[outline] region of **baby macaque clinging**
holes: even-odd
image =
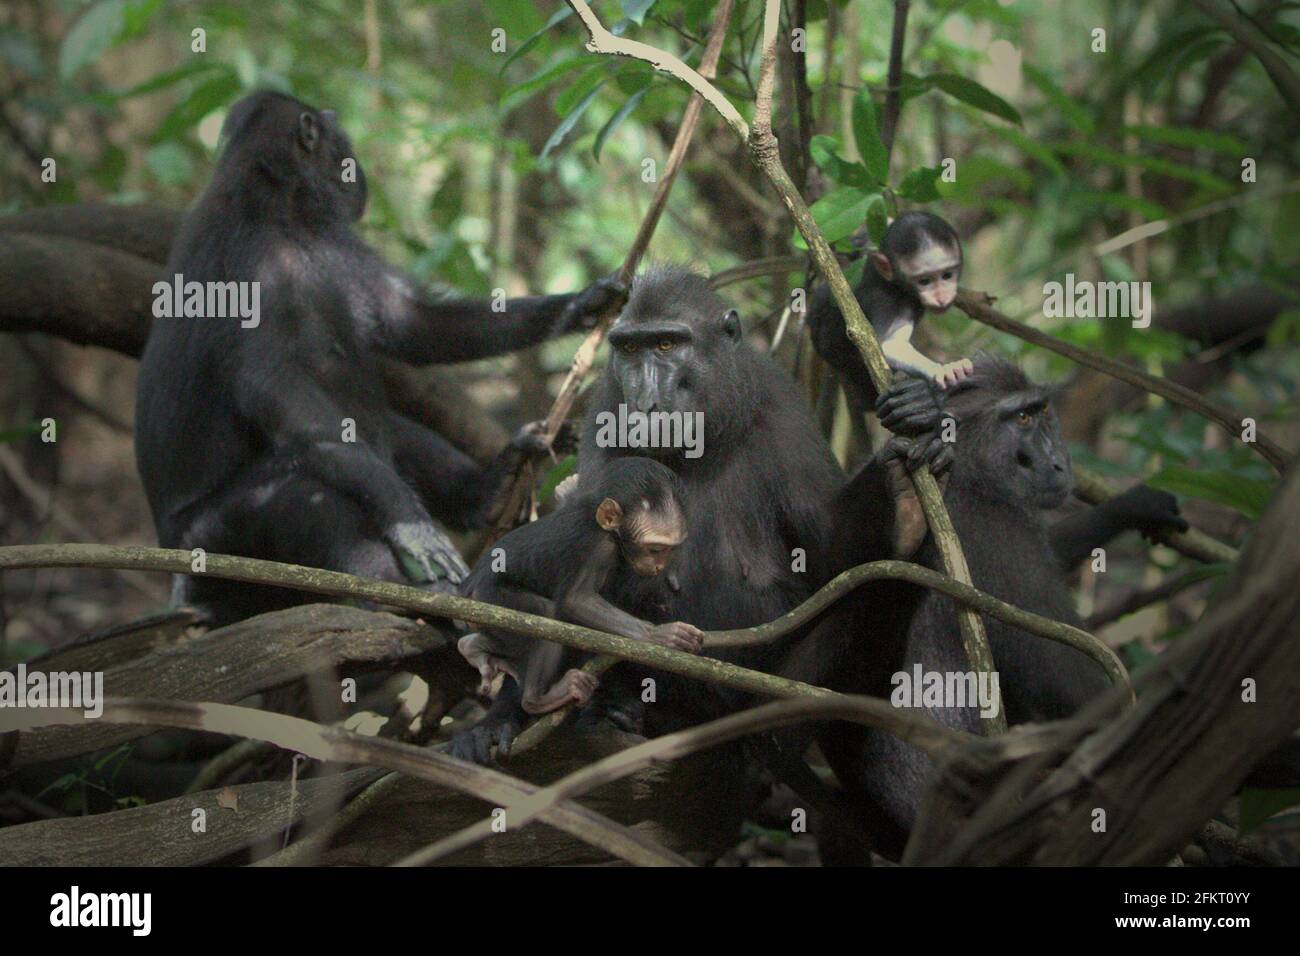
[[[871,251],[855,294],[874,330],[890,368],[930,379],[943,389],[971,375],[972,362],[965,358],[949,363],[936,362],[918,351],[911,341],[915,326],[926,311],[941,313],[951,306],[956,296],[963,263],[960,240],[948,222],[929,212],[911,211],[901,214],[885,231],[879,249]],[[840,373],[848,389],[860,393],[865,408],[875,401],[875,391],[858,349],[847,337],[844,320],[825,283],[817,289],[808,317],[813,343],[819,354]]]
[[[513,530],[480,559],[463,586],[464,595],[473,599],[557,619],[693,653],[702,649],[703,633],[689,624],[678,622],[652,625],[615,606],[628,573],[648,578],[662,574],[674,551],[687,537],[678,477],[668,467],[645,457],[626,457],[613,461],[590,493],[569,495],[555,512]],[[484,632],[465,635],[458,644],[461,654],[479,671],[485,696],[498,675],[507,675],[522,692],[520,703],[526,714],[539,715],[572,703],[585,704],[597,686],[597,678],[574,667],[582,653],[545,641],[505,632]]]

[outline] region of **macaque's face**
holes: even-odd
[[[942,312],[951,306],[956,297],[962,266],[961,249],[948,243],[931,241],[922,245],[918,251],[908,256],[900,257],[897,262],[897,276],[916,296],[927,311]]]
[[[673,507],[656,511],[647,510],[640,512],[636,519],[625,522],[620,537],[623,555],[636,574],[651,577],[662,574],[676,548],[686,539],[683,516],[678,508]]]

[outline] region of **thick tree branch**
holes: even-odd
[[[367,737],[334,727],[325,727],[299,718],[230,705],[127,698],[108,698],[96,723],[129,724],[188,729],[268,741],[283,749],[322,761],[369,765],[405,773],[498,805],[520,800],[536,792],[536,787],[487,768],[475,766],[427,749],[387,739]],[[631,830],[571,802],[547,811],[545,822],[634,865],[690,866],[690,862]],[[81,710],[61,708],[33,709],[6,708],[0,711],[0,733],[58,726],[77,726],[89,721]]]

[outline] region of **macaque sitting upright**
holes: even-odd
[[[861,280],[853,292],[871,324],[890,368],[926,378],[945,389],[970,375],[973,367],[969,358],[947,363],[935,362],[916,349],[911,340],[915,326],[926,311],[942,313],[956,298],[963,260],[960,239],[944,219],[925,211],[904,212],[886,229],[879,249],[870,252]],[[871,408],[877,395],[859,350],[847,337],[844,319],[824,282],[814,294],[807,318],[815,350],[838,372],[852,403],[864,410]]]

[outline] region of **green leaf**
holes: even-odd
[[[564,74],[583,67],[590,67],[592,59],[588,56],[578,55],[563,61],[545,69],[531,78],[508,88],[502,95],[499,104],[502,111],[509,111],[523,99],[548,86],[558,78]]]
[[[1267,789],[1247,788],[1242,791],[1240,799],[1240,814],[1241,832],[1245,834],[1257,828],[1270,818],[1282,811],[1292,807],[1300,806],[1300,789]]]
[[[457,163],[450,170],[431,198],[429,204],[430,221],[442,231],[450,231],[461,217],[463,211],[465,194],[465,177],[463,168]]]
[[[1150,125],[1139,125],[1124,128],[1123,132],[1141,139],[1164,144],[1191,149],[1206,149],[1236,157],[1243,156],[1249,152],[1247,145],[1236,137],[1223,133],[1188,127],[1174,127]]]
[[[873,201],[880,200],[877,193],[857,188],[847,187],[832,191],[814,203],[810,210],[816,223],[828,243],[834,243],[850,235],[864,222],[868,209]]]
[[[155,142],[179,137],[191,131],[198,123],[215,110],[225,105],[241,91],[238,79],[231,73],[227,72],[197,86],[185,100],[178,104],[164,120],[154,138]]]
[[[930,74],[927,79],[933,86],[956,99],[983,111],[1007,120],[1017,125],[1023,125],[1021,117],[1017,110],[1004,100],[979,83],[956,74]]]
[[[606,140],[614,131],[635,109],[651,88],[647,86],[631,95],[620,108],[605,124],[598,133],[593,146],[593,154],[596,160],[599,161],[601,152]]]
[[[0,445],[17,441],[37,433],[41,430],[41,426],[39,422],[32,422],[28,424],[0,430]]]
[[[625,18],[634,22],[640,27],[643,23],[645,15],[654,4],[656,0],[620,0],[620,5]]]
[[[896,191],[898,195],[911,201],[923,203],[934,201],[940,197],[936,185],[942,170],[938,167],[921,167],[911,172],[905,176]]]
[[[1277,314],[1270,326],[1266,336],[1266,343],[1273,348],[1281,348],[1291,343],[1300,343],[1300,309],[1289,309]]]
[[[197,61],[174,70],[164,72],[124,90],[101,93],[100,98],[107,102],[125,99],[157,91],[173,85],[182,80],[215,70],[225,70],[224,65],[211,61]]]
[[[12,67],[33,77],[41,77],[45,71],[40,51],[28,36],[12,26],[1,26],[0,31],[0,60],[9,63]]]
[[[852,106],[852,120],[855,144],[869,174],[879,183],[887,183],[888,177],[889,157],[880,138],[876,107],[871,97],[869,89],[864,86],[854,99]]]
[[[567,135],[573,128],[599,92],[600,84],[595,89],[591,90],[572,110],[557,127],[544,146],[539,158],[544,159],[549,156],[552,151],[559,147]]]
[[[174,140],[169,140],[151,148],[145,158],[146,165],[156,178],[165,185],[174,186],[183,186],[193,178],[193,167],[188,153],[180,143]]]
[[[64,39],[60,49],[58,66],[61,79],[67,81],[83,67],[96,59],[114,43],[122,32],[125,21],[125,6],[123,0],[101,0],[75,23]]]
[[[1026,62],[1022,67],[1023,74],[1043,95],[1048,101],[1059,110],[1067,123],[1081,132],[1089,135],[1094,131],[1095,125],[1092,117],[1082,105],[1063,91],[1045,72]]]
[[[1265,480],[1245,478],[1230,471],[1195,468],[1179,465],[1169,465],[1147,480],[1147,484],[1154,488],[1199,498],[1232,507],[1252,520],[1257,519],[1266,506],[1273,490],[1274,482]]]
[[[865,218],[866,223],[873,245],[879,247],[883,240],[884,234],[888,226],[888,219],[886,205],[882,196],[876,196],[869,205]]]
[[[867,187],[874,185],[873,179],[863,164],[849,162],[838,153],[839,142],[836,137],[825,135],[816,135],[810,142],[810,152],[815,164],[831,178],[845,185]]]
[[[576,472],[577,461],[576,456],[570,455],[561,459],[549,472],[546,479],[538,492],[538,500],[543,503],[549,501],[554,495],[556,487],[565,479]]]
[[[1065,168],[1050,148],[1030,138],[1020,131],[1009,127],[993,127],[989,130],[995,135],[1010,143],[1051,171],[1055,175],[1063,178],[1068,175]]]
[[[573,9],[566,5],[558,9],[547,21],[544,26],[529,37],[508,56],[500,69],[499,74],[503,74],[510,64],[536,46],[550,29],[564,20],[573,13]]]
[[[581,75],[577,80],[558,95],[555,101],[555,110],[558,116],[565,117],[578,103],[583,101],[591,92],[599,88],[607,79],[603,63],[597,63]]]

